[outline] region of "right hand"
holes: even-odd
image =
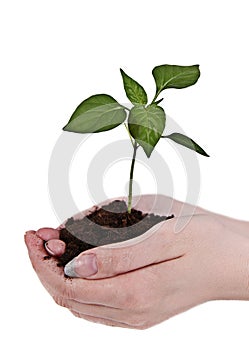
[[[180,216],[186,216],[186,223],[193,214],[207,213],[207,211],[189,204],[179,201],[167,196],[161,195],[156,195],[151,194],[147,195],[144,195],[140,197],[136,196],[133,197],[134,208],[142,211],[143,212],[149,213],[153,212],[154,214],[161,215],[170,215],[173,213],[176,219]],[[57,229],[46,227],[39,229],[36,233],[40,238],[46,241],[45,247],[48,253],[52,256],[58,257],[62,255],[65,251],[65,243],[59,240],[59,229],[65,225],[61,224]],[[80,217],[87,215],[94,209],[94,206],[75,215],[75,218]],[[114,200],[119,199],[126,199],[119,197],[117,198],[113,198],[98,204],[98,207],[105,205]]]

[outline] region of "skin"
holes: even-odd
[[[249,222],[240,221],[206,211],[163,196],[146,195],[137,200],[136,207],[144,211],[153,211],[157,213],[166,215],[170,212],[175,214],[175,218],[157,225],[143,235],[128,241],[92,249],[79,255],[73,265],[71,273],[82,278],[66,278],[63,268],[57,267],[57,260],[53,257],[47,261],[42,258],[48,254],[55,256],[62,254],[65,248],[58,239],[59,230],[44,228],[37,231],[28,231],[25,236],[25,240],[31,262],[40,280],[44,286],[58,304],[69,309],[76,316],[91,321],[113,326],[141,329],[148,328],[197,305],[212,300],[249,300]],[[95,259],[96,272],[91,265],[84,263],[84,259],[89,256]],[[47,241],[48,252],[45,250],[43,239]],[[89,270],[96,273],[89,276]],[[90,211],[84,211],[81,215],[85,215]],[[153,209],[150,205],[154,201]]]

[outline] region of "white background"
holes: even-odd
[[[84,99],[92,94],[107,93],[122,102],[126,102],[119,73],[120,67],[142,84],[152,97],[154,88],[151,71],[154,66],[166,63],[187,65],[200,64],[201,77],[197,85],[186,90],[165,92],[165,108],[167,113],[179,123],[185,131],[204,147],[211,156],[209,159],[198,157],[201,171],[201,190],[198,204],[213,211],[248,220],[249,175],[248,158],[248,60],[248,9],[246,1],[177,1],[109,1],[52,1],[1,1],[0,10],[1,60],[0,68],[1,148],[1,231],[4,236],[1,249],[1,317],[3,321],[1,341],[7,350],[16,347],[28,349],[60,348],[123,349],[139,348],[200,349],[248,349],[249,302],[230,301],[216,302],[204,304],[146,331],[139,331],[105,327],[74,318],[68,311],[56,305],[41,285],[31,267],[23,240],[25,230],[48,226],[58,226],[58,220],[50,203],[47,187],[48,164],[53,147],[74,108]],[[80,196],[72,183],[72,191],[83,209],[93,204],[85,186],[82,187]],[[112,134],[107,134],[88,141],[100,148],[113,137],[120,138],[118,129]],[[98,148],[87,148],[86,158],[82,158],[83,172],[87,171],[88,164]],[[107,178],[107,191],[112,195],[119,195],[118,190],[109,190],[108,182],[116,182]],[[175,196],[184,201],[184,192],[175,189]],[[137,169],[136,178],[143,178],[142,170]],[[176,169],[174,175],[176,182],[181,171]],[[120,171],[120,184],[127,180]],[[76,178],[76,171],[72,171],[72,179]]]

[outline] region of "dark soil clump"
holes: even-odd
[[[130,215],[127,211],[127,204],[123,201],[116,200],[105,206],[98,208],[87,216],[80,220],[68,219],[64,228],[60,230],[60,239],[66,243],[66,251],[59,259],[58,266],[65,266],[66,264],[80,253],[86,250],[102,245],[124,241],[138,236],[144,233],[150,228],[160,222],[173,218],[175,216],[160,216],[152,214],[145,214],[138,210],[132,209]]]

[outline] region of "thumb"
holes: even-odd
[[[178,234],[174,234],[176,220],[172,219],[167,221],[157,224],[141,236],[125,241],[98,247],[87,251],[80,254],[66,265],[64,270],[65,274],[71,277],[78,277],[92,279],[97,279],[109,277],[124,273],[153,264],[178,258],[185,254],[186,250],[186,240],[185,229]]]

